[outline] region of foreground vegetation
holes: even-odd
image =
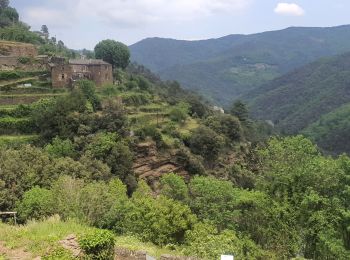
[[[71,225],[70,219],[75,219],[84,230],[93,227],[112,230],[117,242],[132,243],[131,236],[142,242],[155,244],[160,248],[176,249],[175,254],[194,255],[204,259],[216,259],[221,253],[232,253],[239,259],[283,259],[301,256],[314,259],[349,259],[348,222],[348,180],[350,159],[345,156],[334,158],[324,157],[313,143],[301,136],[265,141],[265,136],[256,134],[269,127],[250,121],[244,104],[236,102],[229,114],[217,113],[197,97],[181,89],[178,84],[161,82],[141,67],[131,66],[128,72],[118,71],[119,85],[110,85],[96,91],[92,82],[80,81],[76,88],[65,96],[42,100],[36,103],[9,110],[12,115],[26,116],[37,135],[35,145],[7,144],[0,151],[0,186],[0,210],[18,210],[20,224],[32,219],[41,220],[57,214],[62,220],[59,225]],[[133,170],[134,159],[139,156],[138,145],[153,142],[161,154],[172,154],[174,161],[185,170],[185,178],[170,172],[161,175],[146,177],[142,180]],[[43,254],[40,248],[33,245],[34,254]],[[32,241],[41,241],[40,235]],[[5,231],[9,226],[1,226]]]

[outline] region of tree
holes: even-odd
[[[188,189],[186,184],[182,177],[179,176],[173,173],[165,175],[161,178],[161,194],[169,198],[180,201],[186,201],[188,198]]]
[[[98,43],[95,47],[95,55],[97,59],[102,59],[107,62],[111,64],[115,68],[120,68],[125,69],[128,65],[130,61],[130,52],[127,46],[120,42],[119,42],[112,40],[105,40]]]
[[[199,155],[203,156],[203,157],[207,162],[211,163],[215,161],[218,157],[222,147],[223,147],[223,141],[221,137],[216,132],[209,128],[202,126],[200,126],[200,127],[193,131],[191,136],[188,141],[189,142],[189,146],[192,152]]]
[[[41,28],[41,32],[48,35],[49,33],[49,31],[47,25],[42,25]]]
[[[235,195],[237,192],[233,187],[232,183],[225,181],[221,181],[213,178],[205,177],[194,177],[189,185],[190,197],[189,203],[192,210],[201,220],[209,220],[213,222],[220,231],[227,228],[234,228],[235,224],[235,220],[238,216],[237,200]]]
[[[151,192],[147,184],[143,181],[141,181],[138,188],[133,195],[131,208],[125,217],[123,225],[125,233],[130,232],[140,236],[143,240],[152,242],[158,245],[162,245],[179,243],[183,241],[186,231],[190,230],[193,224],[196,223],[196,217],[192,213],[189,207],[177,201],[162,196],[155,198],[150,194]]]
[[[187,103],[181,102],[174,107],[173,107],[169,113],[170,118],[172,121],[179,122],[184,122],[187,118],[189,114],[189,106]]]
[[[241,122],[245,122],[248,120],[249,116],[249,112],[247,107],[246,104],[239,100],[235,102],[234,103],[230,109],[230,113],[238,118]]]
[[[55,209],[54,196],[50,190],[44,189],[37,187],[35,187],[24,193],[23,198],[17,207],[17,212],[18,210],[20,220],[24,222],[25,221],[33,219],[42,219],[49,216],[53,214]]]
[[[0,0],[0,10],[2,10],[8,7],[9,7],[9,2],[11,1],[7,0]]]
[[[268,257],[264,258],[263,256],[264,252],[252,241],[246,238],[242,237],[238,237],[234,231],[230,230],[224,230],[223,232],[219,232],[216,227],[208,223],[197,223],[192,230],[186,232],[185,241],[186,246],[185,249],[185,253],[189,255],[195,255],[203,259],[218,259],[220,255],[225,254],[234,254],[236,258],[244,260],[253,259],[268,259]]]

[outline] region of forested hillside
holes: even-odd
[[[350,50],[350,25],[330,28],[302,28],[294,27],[282,30],[249,35],[233,35],[221,38],[201,41],[181,41],[157,38],[147,39],[130,46],[133,60],[144,65],[160,75],[164,79],[170,79],[178,81],[188,88],[197,90],[205,96],[225,105],[229,105],[232,100],[264,83],[296,68],[314,61],[319,58],[343,53]]]
[[[130,54],[126,45],[112,40],[105,40],[97,44],[94,52],[83,50],[79,54],[103,59],[113,64],[113,82],[97,87],[93,81],[81,78],[75,80],[70,87],[53,88],[48,70],[35,70],[27,64],[38,64],[37,59],[20,57],[19,66],[0,71],[0,259],[144,259],[146,254],[162,259],[191,260],[195,259],[214,260],[225,254],[233,255],[239,260],[320,259],[350,260],[350,158],[346,155],[330,157],[324,155],[312,141],[318,142],[324,150],[328,148],[346,149],[349,110],[348,97],[350,54],[320,60],[275,81],[252,94],[254,114],[264,119],[273,119],[278,126],[292,132],[304,131],[312,140],[302,136],[274,137],[275,130],[269,123],[251,118],[249,109],[242,101],[236,101],[224,112],[193,92],[186,90],[176,81],[163,81],[144,66],[129,62]],[[228,37],[220,40],[222,49],[229,48],[234,40],[244,54],[233,59],[239,71],[248,63],[260,69],[267,68],[266,60],[278,67],[273,73],[288,70],[309,59],[346,49],[348,26],[332,29],[291,29],[279,32],[270,32],[268,40],[261,35]],[[1,27],[0,31],[13,30],[19,34],[8,34],[8,40],[34,43],[40,52],[51,57],[60,56],[67,58],[79,55],[47,35],[48,28],[43,26],[44,39],[18,21]],[[175,54],[169,61],[173,65],[182,60],[191,64],[200,57],[216,55],[216,40],[200,42],[206,47],[200,50],[190,43],[178,58]],[[307,42],[301,41],[298,49],[292,47],[290,52],[275,45],[273,54],[270,48],[272,40],[278,42],[280,33],[284,33],[284,42],[290,46],[297,43],[294,31],[302,32]],[[339,41],[322,40],[310,37],[316,31],[327,32]],[[241,39],[256,37],[250,44],[252,52],[248,55],[249,44]],[[311,54],[305,56],[298,51],[308,47]],[[164,66],[164,60],[158,59],[154,64]],[[266,102],[259,91],[268,92]],[[283,64],[275,65],[287,53]],[[257,45],[266,47],[262,53]],[[9,2],[0,0],[0,6]],[[344,41],[339,40],[341,30]]]
[[[349,90],[350,82],[350,52],[342,55],[330,58],[325,58],[311,64],[298,69],[286,75],[274,80],[255,91],[248,93],[245,97],[251,104],[252,113],[256,118],[273,121],[278,129],[287,134],[294,134],[299,133],[305,129],[309,136],[313,136],[318,143],[326,150],[332,152],[348,152],[348,143],[346,138],[342,133],[348,132],[346,106],[341,106],[350,103],[350,94]],[[323,125],[321,132],[320,125]],[[316,123],[311,127],[312,123]]]

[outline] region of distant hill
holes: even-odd
[[[330,151],[339,151],[343,152],[347,144],[340,140],[344,137],[344,133],[350,131],[349,117],[350,115],[350,52],[339,56],[328,58],[323,58],[276,79],[256,90],[250,92],[243,98],[250,103],[251,110],[254,116],[259,119],[270,120],[276,124],[276,127],[286,134],[294,134],[302,132],[313,138],[323,148]]]
[[[311,28],[293,27],[282,30],[249,35],[230,35],[222,38],[197,41],[184,41],[168,39],[154,38],[146,39],[131,46],[132,60],[144,65],[160,75],[164,79],[177,80],[188,88],[196,90],[222,104],[227,106],[234,99],[260,86],[265,83],[297,68],[321,58],[339,54],[350,51],[350,25],[325,28]]]

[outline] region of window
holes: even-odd
[[[65,74],[62,74],[61,77],[62,80],[65,79]]]

